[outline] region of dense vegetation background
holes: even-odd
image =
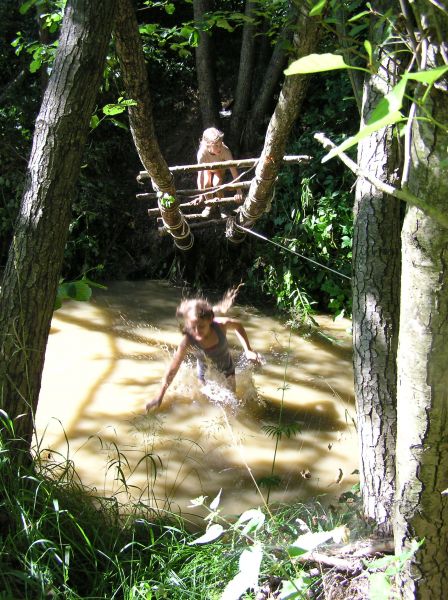
[[[136,193],[148,190],[136,184],[136,176],[142,168],[128,129],[126,112],[114,115],[104,113],[103,106],[116,103],[121,96],[122,86],[116,58],[111,48],[91,132],[77,189],[65,256],[63,278],[76,279],[86,274],[93,280],[163,278],[200,289],[226,287],[244,279],[248,296],[275,303],[283,310],[301,314],[312,306],[338,314],[350,311],[350,282],[274,245],[250,236],[240,247],[229,244],[221,230],[195,233],[196,242],[192,250],[185,254],[176,250],[169,236],[158,236],[155,219],[149,219],[146,212],[153,203],[135,199]],[[316,78],[311,84],[306,103],[289,139],[287,154],[309,154],[314,158],[309,164],[284,168],[279,177],[272,209],[257,225],[256,230],[277,243],[350,276],[352,228],[352,194],[353,176],[334,161],[323,165],[319,163],[323,152],[313,138],[315,131],[325,130],[335,141],[352,132],[356,123],[356,109],[347,77],[338,73]],[[0,267],[5,264],[13,226],[22,190],[35,119],[50,66],[60,13],[56,3],[48,14],[50,26],[43,41],[33,9],[20,13],[15,2],[6,0],[0,8],[0,38],[4,40],[0,57],[2,86],[0,114],[0,130],[2,135],[0,189]],[[193,47],[174,43],[172,31],[192,19],[191,6],[181,3],[173,10],[160,6],[138,12],[144,36],[153,103],[155,127],[162,152],[169,165],[194,163],[202,128],[199,107]],[[242,26],[215,26],[211,29],[217,50],[215,60],[220,99],[223,106],[231,106],[237,76]],[[254,137],[252,147],[245,149],[244,156],[257,156],[263,144],[262,133]],[[194,176],[175,179],[178,186],[194,187]],[[243,10],[239,2],[225,2],[225,10]],[[227,133],[228,119],[223,118],[221,127]],[[272,111],[277,99],[272,97]]]

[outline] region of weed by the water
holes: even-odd
[[[276,507],[267,505],[246,511],[237,519],[221,516],[219,506],[220,494],[211,503],[203,496],[194,502],[208,510],[203,535],[192,534],[182,516],[148,507],[144,502],[130,502],[122,507],[116,497],[100,497],[81,484],[71,462],[42,450],[33,463],[17,460],[10,443],[14,438],[14,422],[0,410],[0,598],[32,600],[49,597],[73,600],[98,598],[135,600],[139,599],[202,600],[228,600],[240,598],[254,598],[254,590],[260,587],[281,590],[280,598],[298,599],[314,581],[295,558],[318,543],[346,534],[346,525],[356,510],[350,507],[359,497],[355,489],[344,504],[345,510],[316,504]]]

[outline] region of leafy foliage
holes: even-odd
[[[322,97],[322,92],[312,86],[310,96],[287,153],[313,156],[311,161],[298,167],[284,167],[279,176],[275,197],[270,211],[260,223],[260,227],[271,236],[272,240],[286,249],[280,252],[277,246],[257,244],[257,257],[249,271],[249,286],[260,288],[274,299],[279,308],[291,314],[296,322],[303,323],[313,313],[314,307],[330,311],[335,315],[351,313],[351,289],[350,285],[353,221],[352,209],[353,201],[351,189],[354,183],[354,176],[334,164],[319,165],[323,152],[313,139],[313,133],[323,128],[331,131],[334,138],[343,139],[353,126],[355,108],[348,84],[339,74],[327,77],[323,83],[328,101],[323,107],[315,96]],[[320,266],[306,259],[317,262]]]

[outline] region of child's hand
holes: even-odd
[[[263,360],[261,356],[258,352],[247,350],[245,353],[246,357],[248,360],[257,364],[263,364]]]
[[[154,408],[158,408],[160,405],[162,401],[161,399],[157,398],[147,403],[145,407],[147,412]]]
[[[243,200],[242,192],[241,189],[237,189],[235,194],[234,197],[235,201],[240,202]]]

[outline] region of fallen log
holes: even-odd
[[[226,169],[230,167],[250,167],[256,165],[259,159],[260,158],[249,158],[247,159],[241,159],[209,163],[204,163],[188,165],[182,165],[169,167],[170,172],[195,172],[203,170],[216,169]],[[311,161],[312,157],[307,155],[288,155],[283,157],[283,162],[286,164],[298,164]],[[140,171],[137,177],[138,182],[149,179],[149,174],[145,171]]]

